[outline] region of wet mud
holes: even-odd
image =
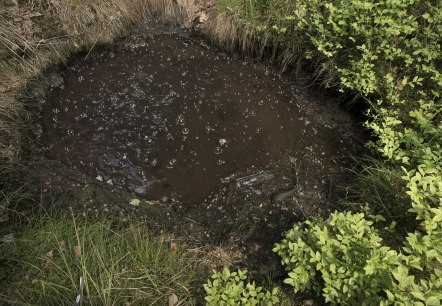
[[[280,271],[279,260],[271,251],[272,246],[294,222],[335,209],[340,185],[349,178],[347,168],[351,166],[351,156],[361,151],[365,138],[358,122],[327,93],[300,80],[280,77],[267,67],[244,59],[238,59],[208,47],[203,40],[185,35],[167,34],[123,40],[114,48],[81,55],[71,60],[61,77],[55,76],[41,109],[40,134],[36,137],[41,151],[46,157],[64,165],[53,168],[71,167],[88,177],[73,184],[73,195],[97,186],[91,199],[78,202],[90,202],[94,209],[103,210],[119,204],[112,197],[116,190],[128,190],[133,193],[123,201],[125,208],[136,209],[141,214],[152,215],[157,223],[190,237],[217,245],[223,244],[245,262],[261,273]],[[49,181],[64,176],[64,170],[51,170]],[[129,199],[136,196],[140,198],[136,208],[130,205]]]

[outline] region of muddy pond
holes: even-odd
[[[293,156],[302,161],[318,182],[327,185],[320,173],[340,167],[339,159],[353,150],[351,138],[360,130],[349,114],[322,95],[296,85],[294,81],[280,78],[264,67],[259,67],[209,48],[201,40],[181,35],[157,35],[137,44],[121,44],[115,49],[79,56],[70,63],[64,73],[64,81],[51,89],[42,111],[42,134],[40,142],[46,155],[110,184],[125,188],[145,198],[165,202],[174,197],[184,203],[199,204],[210,194],[224,186],[232,177],[260,173],[287,156]]]

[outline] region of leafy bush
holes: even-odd
[[[379,293],[387,285],[389,280],[382,277],[389,267],[388,258],[396,256],[395,252],[380,246],[381,239],[377,234],[370,221],[366,221],[363,214],[336,213],[331,216],[329,223],[319,219],[314,222],[307,221],[287,232],[284,240],[275,246],[274,250],[282,257],[282,261],[289,273],[289,278],[284,282],[294,287],[295,291],[303,291],[307,289],[321,290],[327,302],[347,304],[356,304],[364,300],[378,305],[380,298]],[[318,270],[320,274],[320,282],[316,277]]]
[[[363,284],[365,278],[374,282],[367,286],[370,299],[383,303],[428,304],[439,304],[441,299],[442,253],[442,125],[441,120],[442,74],[440,70],[442,63],[441,41],[442,33],[442,2],[435,0],[418,1],[412,0],[387,1],[339,0],[324,1],[316,0],[255,0],[266,5],[255,11],[252,18],[241,3],[233,8],[240,9],[239,17],[255,27],[257,35],[262,32],[271,33],[276,36],[281,47],[293,48],[293,44],[299,44],[298,52],[316,65],[317,73],[327,77],[324,82],[330,86],[336,86],[342,91],[349,91],[364,97],[370,104],[370,119],[366,124],[373,132],[374,140],[371,146],[386,158],[392,160],[403,173],[410,205],[406,209],[417,217],[419,224],[414,232],[408,233],[401,253],[396,254],[387,247],[380,247],[382,241],[370,223],[356,214],[333,214],[329,224],[321,220],[304,223],[288,233],[286,239],[276,247],[291,274],[288,282],[298,290],[309,288],[322,289],[327,300],[337,303],[351,303],[355,300],[364,300],[357,288],[348,285]],[[341,269],[345,276],[331,271],[339,272],[338,264],[331,261],[337,258],[350,265]],[[326,242],[330,239],[346,247],[341,251]],[[363,227],[359,231],[346,227],[347,223]],[[376,263],[374,271],[364,269],[372,262]],[[390,211],[398,208],[392,203],[385,203]],[[387,267],[379,258],[387,257]],[[334,221],[336,228],[329,226]],[[317,283],[314,274],[321,280]]]
[[[440,41],[442,34],[442,7],[438,1],[423,1],[407,0],[393,1],[333,0],[325,2],[318,0],[298,0],[294,1],[274,0],[254,0],[255,6],[261,10],[254,10],[254,15],[250,16],[245,2],[239,0],[235,7],[242,19],[254,25],[257,31],[273,31],[286,46],[291,46],[295,37],[302,45],[301,52],[310,59],[319,59],[330,70],[336,70],[338,78],[337,83],[342,89],[352,90],[377,99],[377,103],[391,105],[409,103],[413,104],[424,97],[427,102],[440,97],[442,85],[442,75],[439,68],[442,60]],[[405,114],[413,108],[404,108]]]
[[[373,226],[371,221],[367,221],[362,213],[340,213],[334,212],[327,221],[320,219],[313,221],[306,221],[287,232],[281,243],[276,244],[274,249],[281,257],[289,276],[284,282],[293,286],[295,291],[303,291],[307,289],[312,289],[318,292],[322,291],[326,301],[335,304],[345,304],[354,305],[360,303],[366,304],[387,305],[393,303],[439,305],[442,295],[442,270],[440,265],[434,265],[437,254],[434,250],[425,252],[425,243],[416,239],[409,243],[408,248],[404,249],[405,254],[396,252],[388,247],[382,245],[382,240]],[[423,261],[424,257],[433,259],[433,261]]]
[[[278,302],[278,288],[274,288],[272,292],[263,290],[262,287],[256,287],[255,282],[251,283],[245,283],[247,270],[239,270],[236,272],[231,272],[225,267],[222,272],[214,272],[211,278],[204,286],[204,288],[207,294],[205,298],[209,306],[210,305],[272,305]]]

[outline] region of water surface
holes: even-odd
[[[204,46],[199,40],[173,35],[158,35],[137,46],[119,48],[115,51],[108,51],[75,60],[66,72],[64,84],[52,90],[42,112],[43,134],[41,138],[45,153],[51,158],[57,159],[110,183],[124,187],[150,199],[179,198],[183,201],[197,202],[222,185],[223,178],[252,169],[258,170],[288,154],[303,156],[308,154],[321,161],[340,153],[343,139],[336,129],[302,109],[299,94],[285,81],[278,78],[264,68],[256,68]]]

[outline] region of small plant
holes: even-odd
[[[239,270],[236,272],[231,272],[225,267],[222,272],[214,272],[211,278],[204,286],[207,295],[206,295],[205,299],[208,305],[272,305],[279,302],[278,295],[278,288],[274,288],[272,292],[263,290],[262,287],[256,287],[255,282],[251,283],[245,283],[247,270]]]

